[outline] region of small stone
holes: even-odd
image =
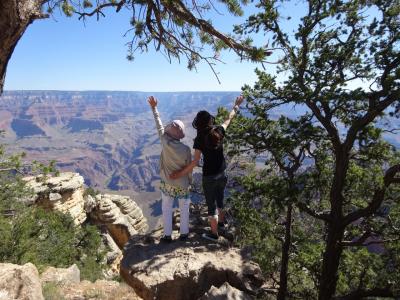
[[[50,193],[49,196],[49,201],[58,201],[62,199],[62,196],[58,193]]]
[[[202,297],[201,296],[200,300],[248,300],[252,299],[251,297],[244,292],[237,289],[231,286],[229,283],[226,282],[218,288],[214,286],[212,286],[208,292]]]
[[[75,283],[79,283],[80,281],[80,271],[78,267],[74,264],[71,267],[67,268],[58,268],[50,267],[48,268],[42,273],[41,278],[42,283],[47,282],[52,282],[61,285],[63,285]]]

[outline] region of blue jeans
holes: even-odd
[[[223,209],[224,205],[223,201],[224,197],[224,192],[227,182],[227,178],[224,171],[220,174],[207,176],[203,176],[202,183],[205,197],[208,208],[208,216],[213,216],[217,215],[217,209]]]

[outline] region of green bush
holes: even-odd
[[[83,197],[85,197],[89,195],[93,197],[94,199],[98,193],[99,195],[99,191],[92,188],[92,187],[88,187],[84,190]]]
[[[104,251],[99,250],[101,245],[101,237],[95,226],[87,225],[80,227],[75,226],[71,217],[62,213],[54,211],[48,211],[41,208],[33,207],[29,207],[11,221],[4,219],[0,219],[0,231],[7,239],[3,239],[4,247],[0,247],[1,260],[11,262],[17,264],[23,264],[30,262],[36,265],[40,271],[44,270],[47,266],[62,267],[68,267],[75,263],[80,267],[82,279],[95,280],[101,277],[104,258]]]
[[[71,217],[60,212],[47,210],[33,206],[27,206],[23,200],[31,194],[22,178],[21,161],[24,155],[10,155],[6,154],[4,146],[0,144],[0,262],[7,262],[17,264],[23,264],[30,262],[36,265],[40,272],[49,266],[66,268],[73,264],[77,264],[81,272],[81,278],[93,281],[102,277],[102,270],[104,266],[104,256],[105,252],[102,246],[100,234],[96,227],[91,225],[75,226]],[[54,161],[47,165],[35,163],[31,168],[45,175],[54,171]]]
[[[48,282],[43,285],[42,290],[45,300],[63,300],[65,299],[60,290],[59,291],[59,286],[55,283],[52,282]]]

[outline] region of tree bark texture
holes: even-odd
[[[7,66],[16,45],[28,26],[36,19],[45,17],[41,11],[41,7],[45,0],[1,0],[0,3],[0,95],[3,91]]]
[[[319,295],[318,300],[327,300],[332,299],[335,293],[336,289],[338,274],[338,270],[343,249],[340,243],[343,238],[344,230],[340,224],[334,222],[329,225],[328,229],[328,233],[326,245],[325,250],[323,257],[323,261],[322,272],[320,282]]]
[[[294,204],[290,204],[287,209],[287,213],[285,227],[285,236],[284,241],[282,245],[282,253],[281,264],[280,277],[279,288],[277,298],[277,300],[285,300],[287,296],[288,267],[291,242],[292,213],[293,205]]]
[[[340,260],[343,249],[341,243],[343,239],[345,227],[343,223],[343,191],[347,174],[349,162],[349,155],[347,150],[342,145],[335,154],[336,159],[335,166],[335,174],[332,185],[330,194],[331,214],[331,219],[332,221],[327,224],[327,237],[325,250],[323,256],[323,260],[322,271],[320,280],[319,295],[318,300],[329,300],[334,296],[336,289]]]

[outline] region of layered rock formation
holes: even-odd
[[[56,210],[61,212],[70,214],[76,225],[80,225],[89,218],[94,223],[101,227],[104,244],[111,250],[107,255],[107,262],[110,267],[106,275],[111,278],[119,273],[119,265],[122,258],[122,249],[124,245],[132,235],[142,234],[148,230],[147,221],[141,210],[137,205],[130,197],[117,195],[99,194],[92,197],[91,195],[85,195],[84,178],[77,173],[66,172],[56,176],[45,176],[28,177],[24,178],[33,191],[33,195],[28,201],[41,206],[47,209]]]
[[[208,243],[196,234],[192,234],[187,242],[178,241],[168,244],[159,244],[158,236],[145,236],[141,238],[133,238],[127,246],[121,265],[121,274],[125,281],[135,289],[136,293],[144,299],[164,299],[187,300],[200,298],[213,286],[219,287],[226,282],[245,294],[254,295],[263,283],[260,267],[242,255],[240,249],[227,247],[223,245]]]
[[[28,201],[46,208],[70,214],[76,224],[80,226],[89,216],[99,224],[104,224],[114,232],[118,228],[122,231],[126,232],[127,238],[133,234],[145,232],[148,228],[146,219],[141,210],[137,205],[130,197],[118,195],[99,194],[94,197],[85,194],[84,183],[83,177],[77,173],[65,172],[55,176],[33,176],[24,178],[28,186],[32,188],[33,192],[33,196]]]
[[[105,225],[116,243],[121,249],[128,240],[129,237],[138,233],[144,233],[148,230],[147,222],[141,210],[134,201],[131,200],[130,197],[117,195],[105,194],[98,194],[94,199],[90,198],[92,209],[91,207],[90,214],[91,218],[96,221],[96,223]]]
[[[85,203],[84,196],[84,178],[77,173],[66,172],[61,174],[58,176],[33,176],[24,178],[29,186],[33,189],[34,194],[30,200],[31,201],[45,208],[51,209],[70,214],[76,225],[82,224],[86,220],[87,215],[84,209]]]
[[[29,263],[21,266],[12,264],[4,263],[0,263],[0,300],[44,300],[42,293],[42,289],[37,268],[33,264]]]
[[[165,299],[184,300],[204,298],[203,299],[243,299],[259,293],[264,283],[261,271],[258,265],[251,261],[250,257],[240,249],[233,247],[228,239],[221,237],[217,243],[205,240],[200,236],[204,231],[204,219],[206,215],[204,210],[196,210],[192,207],[190,224],[191,232],[188,240],[184,241],[177,240],[178,232],[174,230],[173,237],[175,241],[171,243],[160,243],[160,238],[163,230],[156,230],[147,235],[133,235],[125,247],[123,259],[121,263],[121,275],[127,283],[133,287],[138,295],[145,299]],[[216,298],[212,298],[212,295],[220,295]],[[219,288],[226,283],[225,287]]]
[[[114,282],[79,282],[79,270],[75,267],[63,270],[50,268],[43,273],[42,280],[43,284],[55,284],[65,299],[85,299],[85,293],[93,293],[100,299],[162,299],[172,299],[176,300],[197,299],[243,299],[259,293],[264,282],[259,266],[250,260],[246,253],[240,249],[233,247],[230,241],[234,232],[226,231],[225,237],[216,244],[200,238],[207,223],[205,210],[197,205],[191,207],[191,232],[188,240],[175,242],[168,244],[160,244],[159,240],[163,232],[160,228],[146,235],[147,223],[141,210],[131,198],[124,196],[107,194],[85,195],[82,176],[75,173],[63,173],[56,177],[42,178],[25,178],[37,194],[30,200],[49,209],[54,209],[71,214],[78,225],[88,218],[100,227],[104,241],[111,250],[107,255],[107,260],[110,266],[109,277],[119,272],[124,279],[136,292],[129,294],[129,288],[125,286],[128,297],[120,298],[115,296],[125,288]],[[179,224],[175,224],[174,239],[177,239]],[[179,223],[179,214],[173,219]],[[124,247],[124,254],[120,249]]]
[[[63,171],[72,170],[81,174],[89,185],[99,189],[147,191],[153,191],[151,182],[159,179],[158,161],[161,150],[153,118],[146,99],[151,94],[159,99],[159,108],[164,122],[177,118],[182,120],[188,127],[184,141],[188,144],[192,144],[195,132],[189,125],[200,108],[214,113],[219,106],[230,107],[238,92],[155,93],[145,92],[91,91],[80,92],[68,91],[5,91],[0,97],[0,129],[5,131],[3,141],[11,153],[25,152],[30,160],[45,161],[56,160],[58,168]]]

